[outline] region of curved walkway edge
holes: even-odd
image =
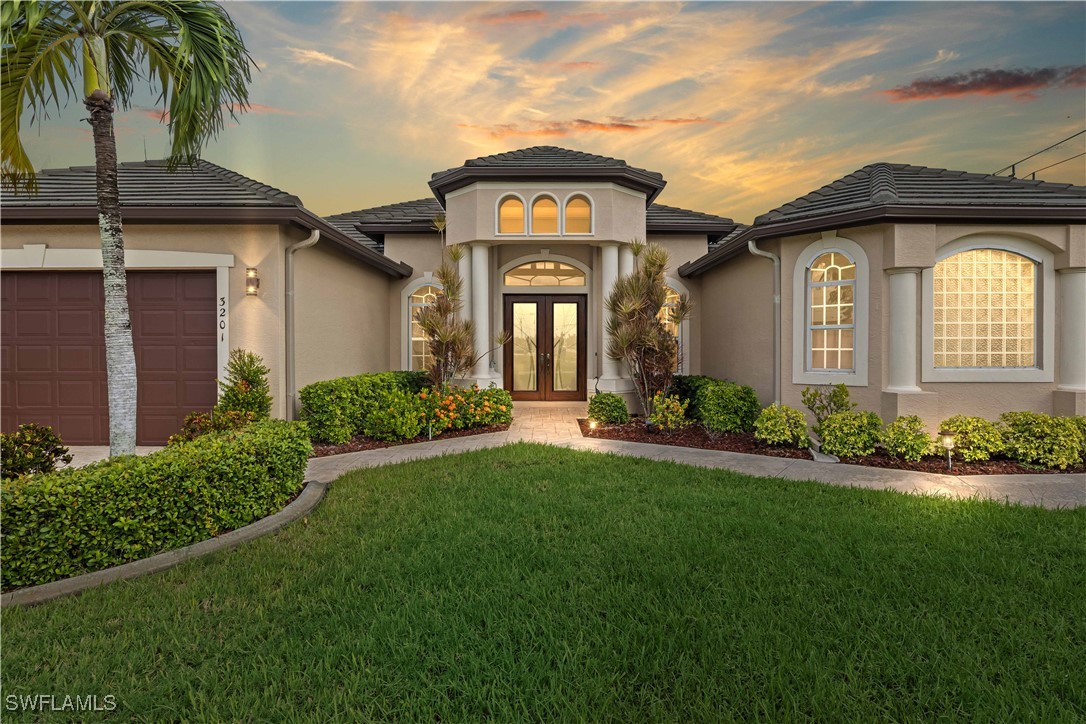
[[[585,405],[527,405],[516,403],[513,423],[508,431],[433,441],[311,459],[306,478],[330,482],[352,470],[495,447],[517,442],[535,442],[573,449],[673,462],[770,478],[821,482],[840,486],[885,490],[960,498],[988,499],[1054,508],[1086,507],[1086,474],[1044,474],[957,476],[844,464],[834,464],[758,455],[582,437],[575,419],[585,416]]]
[[[296,498],[280,511],[246,526],[212,538],[143,559],[53,582],[11,591],[0,596],[0,607],[31,605],[74,594],[115,581],[129,579],[170,569],[185,561],[237,546],[275,532],[312,512],[322,500],[329,485],[328,481],[309,480]]]

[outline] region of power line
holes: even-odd
[[[1084,152],[1062,160],[1031,172],[1030,175],[1031,180],[1035,180],[1037,173],[1062,164],[1080,157],[1086,156],[1086,152]]]
[[[1015,177],[1015,167],[1026,160],[1033,158],[1066,142],[1080,135],[1086,134],[1086,128],[1048,147],[1004,167],[993,173],[992,175],[998,175],[1007,170],[1011,170],[1011,177]]]

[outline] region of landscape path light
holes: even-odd
[[[948,470],[952,470],[952,451],[955,446],[955,435],[953,432],[943,430],[938,433],[940,443],[946,451],[947,457]]]

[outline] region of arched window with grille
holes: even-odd
[[[852,372],[855,368],[855,336],[856,330],[855,309],[856,265],[854,260],[842,251],[829,251],[818,256],[810,265],[807,272],[807,369],[811,371],[837,372],[842,371]]]
[[[417,315],[420,310],[433,304],[442,290],[439,285],[432,283],[423,283],[412,291],[408,298],[408,322],[409,332],[408,369],[415,371],[428,370],[433,360],[429,346],[429,340],[418,323]]]

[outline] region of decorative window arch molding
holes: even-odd
[[[792,293],[792,383],[797,384],[814,384],[829,385],[843,383],[849,386],[864,387],[868,385],[868,356],[870,289],[870,271],[867,255],[859,244],[847,238],[836,236],[836,232],[825,232],[822,238],[809,245],[800,254],[794,266]],[[807,329],[808,299],[807,286],[808,268],[821,255],[828,252],[837,252],[845,254],[856,264],[856,277],[854,307],[855,330],[854,335],[854,369],[848,372],[812,371],[807,369]]]
[[[522,195],[516,192],[511,191],[500,194],[495,203],[494,230],[495,236],[511,236],[518,237],[527,235],[530,227],[529,226],[530,206]],[[501,232],[501,207],[504,202],[512,198],[519,200],[522,205],[523,213],[523,231],[519,232]]]
[[[1036,299],[1037,306],[1035,351],[1037,365],[1031,368],[963,368],[951,369],[934,367],[934,267],[923,268],[921,275],[922,296],[921,305],[921,382],[1050,382],[1054,381],[1055,335],[1056,322],[1055,305],[1055,266],[1053,253],[1039,244],[1021,238],[1002,234],[982,233],[965,236],[943,245],[936,252],[936,263],[961,252],[976,249],[999,249],[1024,256],[1038,264]]]
[[[229,286],[229,270],[236,265],[234,255],[214,253],[162,250],[125,249],[125,267],[129,270],[150,270],[215,269],[216,277],[217,373],[219,379],[225,379],[230,347],[230,312],[232,304]],[[22,248],[0,249],[0,267],[9,270],[102,270],[102,253],[100,249],[49,248],[44,244],[25,244]]]
[[[563,236],[587,237],[595,234],[595,204],[593,199],[587,193],[580,191],[576,191],[566,195],[562,201],[560,209],[561,219],[561,224],[560,229]],[[569,232],[566,227],[567,222],[566,213],[568,203],[577,198],[581,198],[587,202],[589,209],[589,232]]]
[[[433,286],[439,289],[444,289],[434,277],[432,272],[425,272],[423,276],[410,281],[401,292],[401,370],[411,370],[411,317],[412,313],[411,296],[421,288],[427,286]]]
[[[527,209],[528,224],[526,232],[530,235],[541,235],[551,237],[559,236],[563,233],[564,212],[564,208],[562,204],[554,194],[549,192],[539,192],[532,196],[531,201]],[[556,227],[555,232],[537,232],[535,229],[535,204],[542,199],[548,199],[554,203],[556,215],[555,220]]]

